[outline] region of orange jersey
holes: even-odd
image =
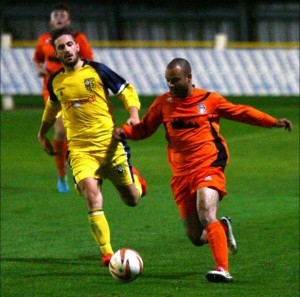
[[[228,101],[217,93],[195,88],[192,95],[183,99],[181,98],[173,98],[169,92],[155,99],[140,123],[134,126],[123,125],[127,138],[137,140],[146,138],[150,136],[156,131],[160,124],[164,125],[166,133],[168,157],[169,163],[174,176],[179,176],[184,175],[205,167],[225,167],[229,159],[229,154],[226,142],[220,134],[219,119],[224,118],[231,120],[264,127],[272,127],[276,119],[252,107],[244,105],[236,105]]]
[[[50,75],[59,70],[62,66],[59,59],[55,56],[54,48],[51,43],[51,33],[49,32],[41,35],[39,38],[35,47],[35,53],[34,51],[33,61],[38,63],[45,64],[45,68],[49,74],[49,76],[44,76],[43,83],[43,90],[44,100],[47,100],[49,96],[47,89],[47,82]],[[91,48],[87,40],[87,39],[83,33],[77,32],[75,36],[75,39],[79,46],[79,54],[80,58],[84,58],[88,60],[93,60],[93,53]]]

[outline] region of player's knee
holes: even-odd
[[[55,134],[54,137],[56,140],[63,141],[66,137],[66,135],[65,131],[57,130],[55,130]]]
[[[57,121],[55,125],[54,138],[61,141],[65,139],[66,137],[66,131],[62,123],[60,125],[60,121]]]
[[[134,207],[138,205],[139,201],[139,196],[135,193],[127,192],[129,193],[121,193],[121,197],[123,201],[127,206]]]
[[[131,202],[126,203],[127,206],[134,207],[138,205],[138,202],[134,201],[129,201]]]
[[[123,201],[127,206],[134,207],[138,205],[139,201],[139,195],[135,188],[136,187],[117,187],[118,190]]]
[[[189,238],[193,245],[201,247],[199,246],[201,246],[205,244],[207,242],[205,242],[198,237],[197,238],[195,237],[189,237]]]
[[[201,246],[206,243],[201,239],[201,235],[197,233],[189,233],[188,231],[187,235],[189,239],[192,243],[193,245],[197,246]]]
[[[124,198],[123,196],[123,200],[127,206],[133,207],[137,206],[139,201],[138,199],[134,199],[133,197],[126,197]]]
[[[203,228],[206,228],[206,226],[213,222],[217,220],[216,213],[216,211],[211,211],[210,209],[206,209],[204,210],[200,210],[199,220]]]

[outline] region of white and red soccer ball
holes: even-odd
[[[112,276],[116,279],[123,282],[129,282],[134,280],[142,274],[143,268],[143,261],[141,257],[135,250],[127,248],[123,248],[114,253],[110,261],[109,265],[109,269]]]

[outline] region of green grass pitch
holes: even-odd
[[[120,283],[111,277],[108,269],[100,266],[100,253],[89,231],[84,199],[76,195],[74,188],[67,194],[56,193],[56,174],[53,160],[42,151],[37,141],[37,134],[42,113],[40,108],[18,108],[13,111],[1,111],[1,297],[64,297],[195,297],[199,296],[258,297],[299,296],[299,98],[279,98],[230,98],[235,102],[252,105],[277,117],[287,117],[294,122],[294,130],[289,133],[281,129],[265,129],[222,120],[221,132],[227,139],[232,159],[226,170],[228,194],[220,204],[219,216],[227,215],[231,216],[239,250],[236,255],[230,257],[230,270],[234,278],[233,284],[219,284],[207,283],[205,273],[214,266],[208,246],[198,248],[193,246],[186,237],[175,205],[173,201],[169,183],[170,173],[166,158],[166,145],[163,128],[149,139],[138,142],[129,141],[132,151],[132,162],[141,172],[148,181],[149,192],[136,208],[129,208],[123,204],[109,181],[104,182],[104,209],[110,225],[114,250],[125,247],[136,249],[142,256],[144,263],[144,273],[139,279],[127,284]],[[125,118],[125,112],[117,106],[116,114],[119,125]],[[144,106],[149,105],[153,98],[141,98]]]

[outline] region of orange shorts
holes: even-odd
[[[203,187],[207,187],[212,188],[218,191],[220,195],[221,200],[227,193],[225,187],[226,183],[226,179],[224,173],[224,169],[221,167],[208,167],[204,168],[201,168],[189,174],[182,176],[176,176],[172,177],[171,184],[172,190],[176,204],[177,204],[180,215],[183,219],[192,214],[197,212],[196,201],[196,193],[199,188]]]

